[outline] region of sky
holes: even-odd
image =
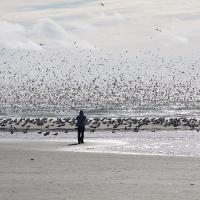
[[[108,49],[114,51],[121,49],[126,50],[155,49],[159,48],[167,52],[175,52],[181,54],[198,51],[198,42],[200,38],[200,1],[198,0],[112,0],[105,0],[103,1],[93,0],[14,0],[10,1],[6,0],[0,0],[0,47],[7,47],[5,48],[40,50],[44,48],[41,44],[49,48],[73,48],[75,44],[84,49]]]

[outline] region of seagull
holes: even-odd
[[[100,6],[105,6],[103,2],[99,3],[102,5]]]

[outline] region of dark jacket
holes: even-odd
[[[78,128],[85,128],[85,125],[86,117],[83,112],[84,111],[80,111],[79,115],[76,117],[77,123]]]

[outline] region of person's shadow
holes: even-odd
[[[73,144],[68,144],[68,146],[72,146],[79,145],[79,143],[71,143]]]

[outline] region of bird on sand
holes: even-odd
[[[45,136],[49,135],[51,133],[49,132],[45,132],[44,135]]]

